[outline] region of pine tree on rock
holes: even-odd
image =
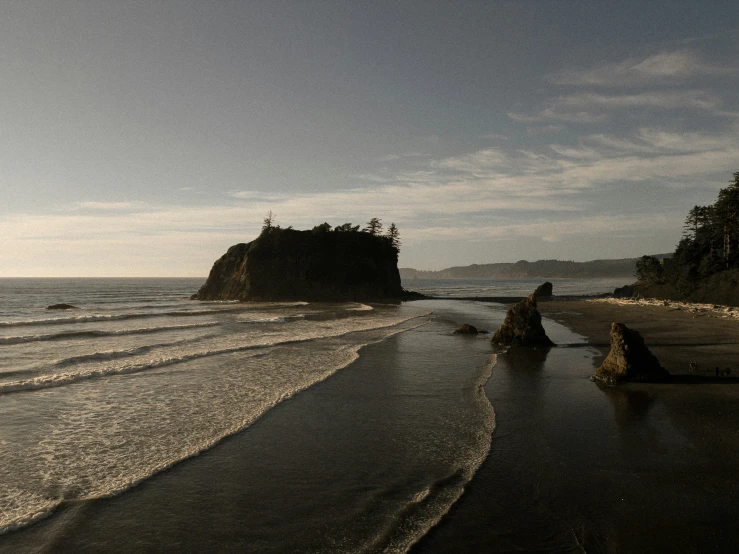
[[[399,237],[399,232],[397,227],[395,223],[391,223],[391,224],[387,231],[386,236],[390,242],[391,245],[399,251],[401,244]]]
[[[382,224],[380,218],[372,218],[367,224],[367,226],[362,231],[367,232],[373,236],[378,235],[382,232]]]

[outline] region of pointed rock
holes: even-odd
[[[514,347],[523,346],[554,346],[553,342],[549,339],[541,323],[541,316],[537,309],[536,299],[533,294],[510,308],[503,323],[493,336],[491,343],[497,345]]]
[[[538,286],[533,293],[534,298],[551,297],[553,294],[553,286],[551,282],[545,282]]]
[[[668,380],[670,375],[661,365],[657,358],[649,351],[638,331],[629,328],[621,323],[614,322],[611,327],[610,336],[611,350],[590,380],[601,381],[608,384],[614,384],[627,381],[647,381],[652,382]]]

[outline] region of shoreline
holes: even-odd
[[[648,346],[669,370],[681,371],[683,357],[700,355],[702,360],[739,360],[739,321],[711,313],[671,310],[669,306],[558,299],[538,304],[549,336],[564,347],[543,350],[520,349],[499,355],[487,382],[479,371],[492,352],[488,338],[446,334],[463,322],[490,329],[502,315],[500,307],[454,301],[438,313],[436,323],[363,348],[359,359],[329,378],[299,393],[266,413],[258,422],[200,455],[174,466],[116,497],[76,502],[30,527],[0,536],[0,551],[80,551],[197,548],[201,551],[279,551],[266,540],[279,527],[294,551],[341,551],[341,543],[324,543],[309,533],[339,525],[355,525],[359,537],[363,528],[355,515],[384,501],[435,502],[463,485],[464,491],[408,551],[412,553],[507,551],[594,552],[650,551],[727,552],[739,547],[739,432],[739,387],[726,380],[695,385],[634,383],[615,387],[600,387],[588,379],[607,352],[610,322],[620,320],[642,332]],[[485,396],[495,413],[489,448],[468,483],[458,473],[439,472],[429,483],[403,477],[394,488],[379,487],[379,465],[365,459],[387,441],[401,449],[411,435],[433,438],[441,421],[451,422],[462,435],[471,429],[455,412],[430,408],[429,386],[441,382],[448,392],[473,387]],[[392,534],[380,533],[364,544],[373,552],[393,543]],[[411,423],[409,416],[422,409],[441,418],[433,424]],[[333,510],[318,520],[305,519],[320,504]],[[358,512],[341,511],[339,501],[348,495]],[[360,485],[349,483],[358,469],[370,480]],[[430,347],[455,353],[444,362]],[[462,379],[460,367],[473,372]],[[327,490],[336,480],[342,489]]]
[[[715,377],[715,368],[731,368],[734,375],[739,375],[739,353],[739,321],[731,308],[722,306],[715,309],[710,305],[675,303],[663,301],[626,301],[619,299],[569,299],[541,302],[538,306],[541,315],[564,325],[583,336],[605,356],[610,348],[610,324],[618,321],[640,332],[646,344],[672,376],[690,376],[689,367],[690,362],[696,362],[699,368],[692,376]]]
[[[587,340],[582,348],[553,348],[547,351],[517,349],[501,355],[485,390],[496,410],[496,428],[490,453],[464,494],[445,519],[412,550],[414,554],[443,552],[451,544],[459,552],[503,551],[592,552],[727,552],[739,548],[739,529],[736,515],[739,511],[739,387],[732,379],[707,381],[699,385],[674,382],[661,384],[633,383],[606,388],[588,380],[609,350],[609,332],[612,321],[621,321],[641,332],[647,344],[666,368],[677,374],[688,368],[686,358],[702,360],[706,367],[739,359],[738,321],[715,314],[675,310],[663,305],[625,305],[578,299],[543,302],[538,305],[548,333],[561,324]]]
[[[222,440],[218,445],[155,475],[116,496],[70,502],[36,524],[0,536],[0,552],[70,551],[85,552],[176,551],[180,550],[284,552],[385,550],[402,553],[445,515],[488,452],[495,414],[482,388],[494,359],[486,341],[453,336],[455,309],[438,313],[430,322],[362,347],[359,358],[325,380],[313,385],[267,411],[250,427]],[[487,316],[482,307],[469,305],[467,313],[476,313]]]

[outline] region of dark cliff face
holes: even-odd
[[[397,263],[397,250],[384,238],[360,232],[320,232],[273,229],[263,233],[251,243],[234,245],[214,265],[206,282],[192,298],[202,300],[280,301],[285,300],[330,301],[378,301],[401,300],[407,295],[402,289]]]

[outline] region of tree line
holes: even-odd
[[[383,235],[383,225],[380,218],[371,218],[367,223],[365,227],[360,230],[360,225],[353,225],[350,222],[332,227],[329,223],[325,222],[316,226],[312,229],[312,233],[338,232],[364,232],[373,236],[377,236],[386,239],[395,250],[399,252],[401,244],[399,232],[398,228],[394,222],[390,224],[385,233]],[[263,220],[262,233],[268,233],[274,230],[281,230],[280,226],[275,224],[275,216],[271,210]],[[291,225],[288,229],[292,229]]]
[[[739,172],[735,172],[728,187],[720,189],[716,202],[710,205],[693,207],[685,218],[683,235],[677,246],[672,258],[661,262],[651,256],[644,256],[637,262],[636,275],[640,281],[651,283],[671,283],[677,286],[679,290],[686,291],[692,290],[699,281],[719,272],[739,267]]]

